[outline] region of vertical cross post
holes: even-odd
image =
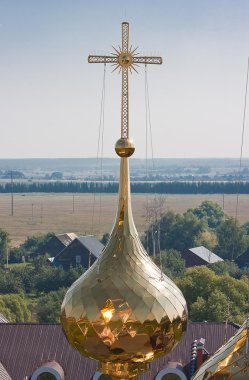
[[[122,91],[121,96],[122,100],[121,101],[121,138],[125,139],[125,138],[129,139],[129,101],[128,72],[128,67],[122,65]],[[129,24],[123,21],[122,26],[122,50],[124,53],[128,53],[129,37]]]

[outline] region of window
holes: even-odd
[[[77,266],[78,265],[81,264],[81,256],[80,255],[76,255],[75,259],[76,261]]]
[[[52,374],[47,372],[43,372],[45,373],[40,374],[37,379],[38,380],[56,380],[56,377]]]
[[[176,374],[169,373],[165,375],[162,377],[162,380],[180,380],[180,377]]]
[[[65,380],[65,376],[64,371],[60,364],[58,362],[52,361],[53,362],[48,362],[44,364],[40,367],[36,369],[32,375],[30,380]]]
[[[155,380],[187,380],[187,378],[185,374],[179,369],[175,368],[169,368],[169,367],[160,371],[155,378]]]

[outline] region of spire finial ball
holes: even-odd
[[[115,146],[115,150],[118,156],[123,157],[129,157],[133,154],[135,150],[135,146],[134,145],[133,140],[126,138],[121,138],[116,142]]]

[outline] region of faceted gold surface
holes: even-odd
[[[249,380],[249,363],[248,340],[249,334],[248,325],[249,321],[247,320],[233,337],[224,345],[208,360],[204,363],[196,373],[192,379],[193,380],[226,380],[230,379],[235,380]]]
[[[81,353],[86,356],[100,361],[100,369],[103,373],[111,375],[113,379],[134,379],[141,373],[148,369],[148,363],[172,350],[181,338],[186,328],[187,318],[187,311],[186,302],[181,292],[171,280],[164,275],[162,279],[160,270],[152,261],[145,251],[139,239],[133,220],[131,206],[128,158],[121,158],[120,173],[119,204],[115,223],[109,240],[103,252],[93,266],[78,279],[69,289],[62,304],[62,315],[61,319],[65,333],[70,343]]]

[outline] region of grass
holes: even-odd
[[[8,265],[9,269],[17,268],[17,269],[26,267],[27,266],[32,265],[29,263],[9,263]]]
[[[29,193],[27,194],[14,194],[14,215],[11,216],[11,194],[0,194],[0,227],[8,232],[10,236],[12,246],[17,246],[21,243],[29,236],[51,232],[59,233],[74,232],[78,235],[93,234],[100,238],[106,232],[110,232],[114,221],[117,205],[117,194],[102,194],[101,198],[96,194],[94,212],[93,211],[93,195],[89,194],[70,194],[52,194]],[[181,213],[185,212],[188,208],[195,207],[201,204],[202,201],[209,200],[216,202],[222,207],[223,202],[222,195],[166,195],[165,211],[170,210]],[[153,195],[139,194],[133,194],[132,200],[134,219],[139,233],[142,234],[146,227],[145,216],[146,212],[145,209],[147,201],[152,200]],[[239,221],[243,223],[249,220],[249,195],[241,195],[239,198],[238,217]],[[236,199],[236,195],[225,195],[224,211],[231,216],[235,216]],[[73,208],[73,198],[74,200],[74,211]]]

